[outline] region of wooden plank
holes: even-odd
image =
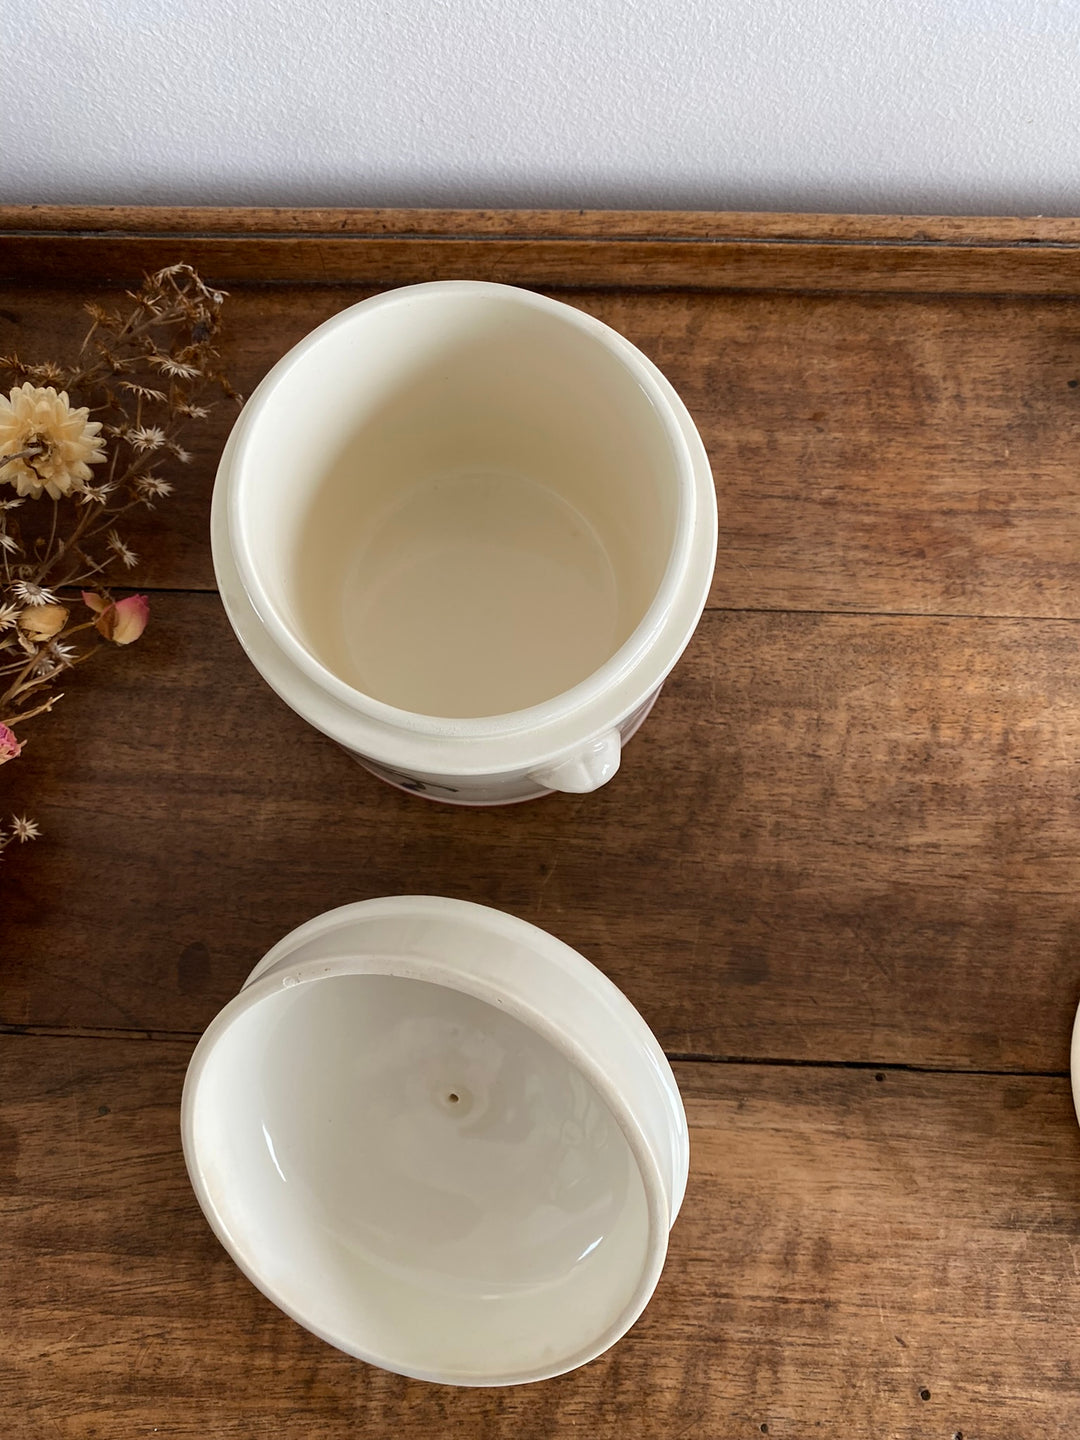
[[[428,804],[381,785],[275,699],[242,655],[213,596],[156,596],[149,631],[131,652],[107,654],[76,676],[58,710],[29,729],[26,754],[5,769],[6,805],[38,817],[47,838],[6,856],[0,935],[4,967],[0,1020],[10,1025],[107,1026],[196,1033],[268,948],[294,925],[334,905],[386,893],[444,893],[495,905],[546,926],[595,961],[631,996],[672,1054],[1060,1071],[1066,1067],[1070,1017],[1078,999],[1076,879],[1080,850],[1075,774],[1080,745],[1080,677],[1075,623],[710,612],[613,783],[593,796],[561,796],[510,809],[464,811]]]
[[[1080,469],[1076,462],[1080,412],[1080,348],[1073,302],[866,296],[669,296],[648,310],[621,296],[604,314],[617,328],[626,327],[668,374],[695,416],[713,464],[720,510],[720,550],[710,603],[721,606],[1047,616],[1080,615]]]
[[[927,244],[1008,245],[1074,245],[1080,243],[1080,218],[1051,216],[917,216],[863,214],[701,211],[471,209],[306,207],[0,206],[0,232],[125,234],[334,235],[440,237],[513,236],[525,238],[562,238],[767,239],[886,244],[909,241]]]
[[[237,1272],[204,1223],[185,1179],[177,1130],[177,1106],[189,1045],[8,1037],[0,1042],[0,1270],[7,1284],[1,1319],[0,1415],[18,1440],[72,1440],[120,1434],[333,1440],[356,1434],[544,1438],[588,1432],[602,1440],[733,1440],[765,1433],[778,1440],[853,1433],[905,1440],[962,1435],[983,1440],[1059,1440],[1080,1426],[1080,1387],[1071,1358],[1072,1319],[1080,1302],[1076,1250],[1080,1205],[1075,1181],[1080,1145],[1064,1080],[679,1064],[692,1130],[692,1176],[659,1289],[641,1321],[613,1351],[577,1372],[540,1385],[488,1391],[453,1391],[387,1375],[333,1351],[279,1313]]]
[[[0,206],[0,274],[22,281],[132,282],[145,270],[167,263],[178,241],[206,276],[220,283],[259,282],[397,284],[430,278],[432,274],[542,285],[797,289],[952,290],[985,293],[1077,294],[1080,220],[1054,217],[909,217],[702,212],[350,210]]]
[[[660,364],[688,402],[714,463],[721,515],[720,555],[710,603],[722,607],[1080,617],[1080,469],[1076,462],[1080,401],[1076,306],[1070,301],[934,297],[653,294],[552,291],[622,331]],[[214,469],[234,412],[223,405],[207,425],[192,433],[196,464],[175,474],[178,496],[130,531],[131,544],[145,561],[135,577],[149,587],[213,587],[205,524]],[[248,393],[276,359],[319,323],[370,292],[332,287],[240,289],[227,301],[226,367],[239,388]],[[32,358],[62,357],[76,347],[84,329],[69,290],[31,286],[0,289],[0,352],[16,347]],[[94,291],[101,303],[121,304],[122,292]]]
[[[1080,288],[1077,244],[864,243],[768,239],[626,239],[465,236],[460,238],[348,235],[138,234],[19,230],[0,235],[0,278],[19,283],[136,283],[145,272],[171,263],[181,242],[186,257],[213,284],[263,283],[397,285],[439,278],[462,278],[524,285],[659,290],[676,287],[707,291],[752,290],[899,293],[1021,294],[1075,296]]]
[[[175,494],[150,512],[137,511],[124,518],[123,534],[141,562],[131,578],[142,588],[215,589],[208,530],[210,499],[219,456],[238,412],[235,404],[220,398],[208,420],[190,425],[183,442],[194,458],[188,467],[167,459],[157,469],[175,485]],[[276,360],[319,323],[371,292],[360,290],[350,292],[329,289],[249,291],[230,296],[226,308],[223,347],[225,371],[241,394],[249,394]],[[33,285],[0,287],[0,355],[16,351],[25,361],[73,361],[90,322],[80,307],[85,299],[126,314],[132,305],[122,289],[97,287],[74,294],[70,289]]]

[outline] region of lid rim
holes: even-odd
[[[269,951],[239,991],[211,1021],[192,1055],[184,1085],[181,1107],[182,1148],[193,1188],[210,1225],[241,1270],[271,1300],[304,1327],[345,1352],[389,1370],[415,1378],[467,1386],[487,1386],[526,1383],[552,1377],[587,1363],[610,1347],[635,1323],[651,1297],[665,1262],[669,1231],[677,1212],[686,1175],[668,1175],[643,1118],[586,1047],[508,985],[504,990],[483,975],[467,974],[451,960],[374,950],[356,955],[320,956],[313,952],[297,960],[296,950],[338,934],[362,915],[372,919],[450,916],[466,922],[487,922],[488,933],[501,933],[527,943],[539,959],[557,964],[560,973],[581,982],[581,992],[588,998],[587,979],[598,992],[593,999],[618,998],[614,1013],[605,1005],[602,1018],[639,1030],[638,1043],[646,1039],[663,1056],[642,1017],[613,983],[576,951],[547,932],[504,912],[467,902],[428,896],[399,896],[361,902],[326,912],[298,927]],[[195,1114],[200,1083],[213,1048],[238,1018],[284,989],[338,975],[388,975],[425,980],[467,993],[518,1019],[552,1045],[588,1080],[606,1105],[628,1144],[643,1186],[648,1220],[639,1278],[628,1301],[601,1334],[555,1362],[506,1374],[468,1375],[445,1372],[434,1373],[367,1350],[313,1322],[300,1307],[283,1302],[272,1285],[260,1279],[257,1266],[221,1215],[200,1163]],[[638,1067],[657,1091],[664,1086],[664,1075],[649,1064]],[[688,1158],[685,1116],[679,1103],[685,1153]]]

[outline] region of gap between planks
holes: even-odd
[[[126,240],[143,241],[209,242],[241,239],[245,242],[285,241],[363,241],[438,242],[497,244],[515,241],[575,244],[585,241],[607,245],[722,246],[744,245],[833,249],[922,249],[936,251],[994,252],[1002,250],[1078,252],[1077,239],[920,237],[890,236],[858,236],[764,235],[748,230],[710,235],[688,235],[661,231],[619,234],[601,231],[593,235],[563,230],[454,231],[424,230],[394,232],[334,229],[293,231],[277,229],[238,232],[225,229],[194,229],[190,230],[17,228],[0,226],[0,239]],[[270,280],[237,282],[255,286],[282,283]],[[613,284],[594,288],[636,288]],[[306,283],[322,283],[316,276]]]
[[[706,603],[702,614],[830,616],[845,618],[874,618],[940,620],[982,620],[998,622],[1080,624],[1080,615],[1047,615],[1011,614],[987,611],[958,611],[886,609],[863,609],[780,606],[743,606]],[[216,588],[201,588],[143,585],[117,586],[113,589],[139,590],[152,595],[188,597],[221,596]]]
[[[838,1070],[886,1073],[906,1073],[971,1077],[1069,1079],[1068,1070],[967,1067],[952,1067],[912,1063],[725,1055],[696,1052],[665,1051],[666,1057],[671,1064],[706,1064],[719,1066]],[[2,1022],[0,1026],[0,1038],[35,1038],[148,1042],[168,1044],[194,1044],[202,1037],[200,1031],[170,1031],[106,1027],[50,1026]]]

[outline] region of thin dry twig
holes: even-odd
[[[223,371],[218,344],[225,293],[209,288],[190,265],[176,264],[147,277],[126,314],[87,303],[91,323],[74,362],[66,366],[51,360],[29,364],[16,355],[0,357],[0,766],[21,754],[21,726],[49,711],[62,696],[55,687],[64,675],[108,644],[128,645],[143,632],[149,612],[145,595],[114,599],[106,585],[113,575],[133,569],[138,560],[117,525],[133,508],[152,509],[174,489],[161,470],[190,463],[192,456],[179,441],[190,425],[208,416],[215,396],[240,401]],[[37,838],[35,822],[14,815],[6,828],[0,824],[0,852],[13,841]]]

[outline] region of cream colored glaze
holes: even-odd
[[[630,637],[656,594],[671,550],[675,510],[667,437],[632,374],[590,337],[587,341],[559,318],[503,301],[478,315],[456,294],[447,299],[446,329],[418,348],[408,325],[379,320],[367,348],[381,360],[366,391],[350,398],[317,391],[298,449],[293,430],[267,437],[257,463],[267,476],[262,521],[281,558],[269,571],[284,609],[308,648],[337,677],[364,694],[413,712],[461,719],[503,714],[548,701],[586,679]]]
[[[310,515],[299,570],[298,608],[323,663],[344,681],[380,700],[414,712],[454,717],[507,713],[550,699],[583,680],[611,656],[628,633],[611,560],[599,537],[582,515],[552,489],[520,475],[454,473],[412,484],[367,518],[359,506],[325,505]]]

